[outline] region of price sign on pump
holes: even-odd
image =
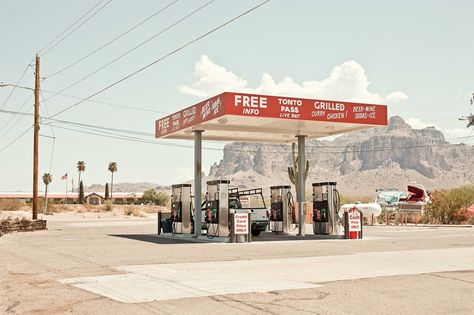
[[[234,216],[234,224],[235,234],[248,234],[248,216],[249,218],[248,214],[244,213],[244,214],[239,213],[235,213]]]

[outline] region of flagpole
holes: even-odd
[[[68,194],[68,188],[67,183],[68,181],[66,177],[66,197],[65,204],[67,204]]]

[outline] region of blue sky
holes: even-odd
[[[272,0],[261,8],[94,98],[100,101],[152,110],[156,112],[147,112],[85,102],[55,118],[88,124],[153,133],[155,120],[163,115],[158,112],[172,112],[200,101],[205,95],[238,89],[296,95],[382,102],[388,104],[391,115],[400,115],[417,127],[434,124],[450,138],[469,135],[464,123],[456,118],[469,113],[468,96],[474,90],[473,1],[299,1]],[[136,1],[114,0],[62,42],[41,57],[42,89],[58,92],[207,2],[201,1],[181,0],[111,45],[60,74],[47,77],[124,32],[172,1]],[[86,171],[83,177],[86,184],[105,183],[109,178],[107,167],[109,161],[117,161],[119,170],[115,177],[116,182],[146,181],[169,184],[188,179],[193,165],[193,149],[123,141],[43,126],[40,133],[47,135],[55,134],[56,139],[51,172],[54,177],[51,190],[64,191],[64,182],[59,179],[66,172],[77,178],[75,165],[78,160],[86,161]],[[64,1],[56,0],[33,1],[3,0],[0,15],[1,38],[0,61],[0,82],[15,83],[35,53],[96,4],[99,0]],[[75,96],[86,97],[257,4],[254,0],[229,1],[217,0],[190,18],[89,78],[64,92]],[[32,133],[30,132],[0,153],[0,191],[30,190],[32,166]],[[8,126],[11,115],[0,113],[0,150],[32,125],[30,116],[18,121],[16,116]],[[40,174],[49,171],[53,140],[42,136],[40,151]],[[73,104],[76,100],[56,95],[42,105],[51,115]],[[29,96],[31,91],[17,89],[3,109],[17,111]],[[204,169],[222,158],[222,151],[204,151]],[[20,85],[33,87],[33,69],[29,67]],[[0,88],[0,108],[8,95],[11,88]],[[33,102],[31,98],[20,111],[31,111]],[[221,148],[223,144],[207,143],[209,147]]]

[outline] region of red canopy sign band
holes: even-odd
[[[360,124],[386,126],[387,122],[387,106],[383,105],[324,100],[250,94],[226,92],[156,121],[156,137],[161,137],[183,129],[191,127],[222,116],[227,115],[283,119],[288,120]]]

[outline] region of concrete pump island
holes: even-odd
[[[350,212],[360,212],[356,207],[349,209],[340,215],[340,200],[335,181],[312,183],[313,199],[308,208],[305,195],[306,180],[309,166],[305,151],[305,140],[336,135],[359,130],[387,125],[387,105],[354,103],[350,102],[226,92],[157,120],[155,124],[155,134],[157,139],[171,139],[194,140],[194,184],[177,184],[172,186],[171,216],[167,218],[158,217],[158,233],[165,237],[193,237],[198,240],[209,239],[234,242],[257,240],[263,232],[266,236],[275,235],[275,240],[296,234],[298,239],[324,235],[331,237],[357,238],[362,237],[361,224],[362,216]],[[289,181],[295,184],[296,197],[288,183],[275,183],[267,193],[260,188],[252,188],[241,190],[231,187],[232,183],[226,179],[217,179],[207,182],[204,201],[202,185],[202,140],[293,144],[293,151],[297,145],[297,153],[293,152],[293,166],[289,168]],[[270,206],[267,210],[264,195],[270,196]],[[355,223],[355,218],[359,218],[359,224]]]

